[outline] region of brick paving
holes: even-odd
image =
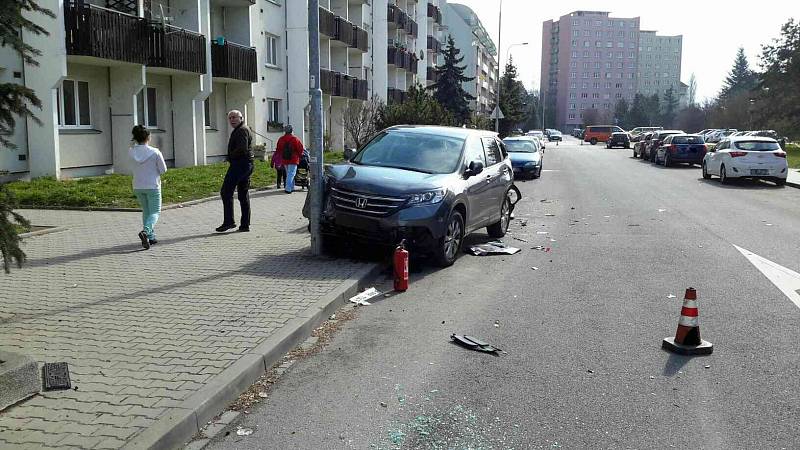
[[[24,214],[35,225],[66,226],[68,230],[25,239],[24,248],[30,260],[24,269],[0,276],[0,349],[29,355],[41,362],[68,361],[74,390],[45,392],[0,413],[0,448],[119,448],[162,416],[170,408],[179,404],[293,318],[366,266],[357,262],[311,258],[308,248],[309,238],[300,211],[305,194],[297,192],[291,195],[272,192],[252,196],[253,221],[250,233],[214,234],[213,229],[221,223],[221,202],[215,201],[163,212],[157,228],[159,244],[143,251],[136,235],[141,226],[140,213],[25,210]]]

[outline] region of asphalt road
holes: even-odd
[[[562,146],[547,146],[542,179],[518,183],[524,196],[505,242],[523,249],[518,255],[482,257],[463,255],[451,269],[413,272],[410,291],[363,308],[320,354],[295,365],[278,383],[269,397],[234,425],[255,429],[251,436],[221,435],[209,447],[226,449],[439,448],[796,448],[800,440],[800,365],[798,355],[800,310],[735,248],[734,244],[800,273],[800,189],[746,181],[727,186],[702,179],[699,167],[662,168],[631,157],[631,151],[584,145],[570,138]],[[673,355],[660,348],[663,337],[674,336],[685,287],[698,289],[701,336],[714,344],[714,355],[690,358]],[[453,332],[482,338],[508,352],[499,357],[466,350],[448,342]],[[469,242],[488,240],[485,234],[475,234]],[[530,248],[538,245],[552,248],[550,253]]]

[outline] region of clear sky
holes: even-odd
[[[505,65],[508,46],[515,43],[528,42],[528,46],[515,46],[511,51],[521,79],[528,88],[539,86],[540,74],[542,22],[549,19],[556,20],[561,16],[577,10],[606,11],[613,17],[640,17],[641,28],[645,30],[657,30],[659,35],[683,35],[682,71],[681,80],[687,84],[692,73],[696,75],[698,87],[697,101],[716,96],[733,63],[738,48],[743,47],[752,69],[758,68],[762,44],[769,43],[780,35],[780,28],[791,17],[800,20],[800,8],[795,1],[760,0],[751,6],[718,0],[706,0],[661,2],[622,0],[607,0],[603,2],[595,0],[567,0],[551,2],[528,0],[502,0],[503,16],[501,50],[501,64]],[[499,0],[448,0],[449,3],[461,3],[473,9],[497,45]]]

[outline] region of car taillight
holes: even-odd
[[[675,144],[671,144],[669,148],[669,149],[671,153],[675,153],[677,150],[677,146]]]
[[[708,146],[705,144],[703,144],[703,151],[706,152],[708,151]]]
[[[742,157],[747,155],[747,152],[739,151],[734,151],[729,153],[730,156],[735,158],[736,157]]]
[[[774,155],[781,158],[786,158],[787,156],[788,155],[784,152],[775,152]]]

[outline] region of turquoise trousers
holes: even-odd
[[[160,216],[161,204],[161,189],[134,189],[134,193],[142,209],[142,215],[143,229],[150,240],[156,239],[154,228]]]

